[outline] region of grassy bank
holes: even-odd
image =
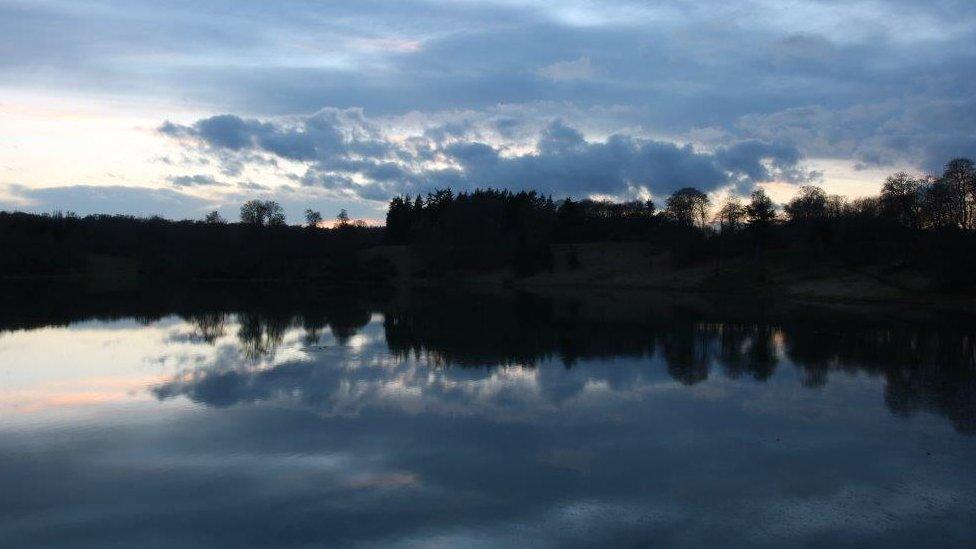
[[[718,257],[688,264],[676,259],[670,250],[644,243],[583,243],[552,246],[552,268],[521,277],[511,268],[442,272],[432,268],[431,261],[423,248],[407,246],[382,246],[363,252],[365,258],[381,257],[396,267],[400,284],[417,285],[479,285],[537,289],[589,290],[600,289],[662,290],[698,293],[757,294],[807,299],[852,302],[890,302],[923,304],[964,309],[976,309],[976,296],[970,292],[945,290],[931,274],[900,263],[874,263],[852,266],[843,262],[813,261],[789,252],[768,253],[761,256]]]

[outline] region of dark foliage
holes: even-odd
[[[387,242],[394,244],[412,244],[424,250],[437,269],[479,270],[511,266],[519,276],[553,268],[550,244],[554,243],[643,240],[651,237],[657,225],[669,222],[655,215],[655,207],[652,201],[616,203],[604,201],[566,199],[557,204],[550,198],[532,191],[515,193],[506,190],[480,189],[470,193],[455,194],[449,189],[428,194],[426,198],[395,197],[391,202],[387,216]]]
[[[536,193],[487,189],[455,195],[451,190],[440,190],[421,198],[397,197],[391,201],[387,217],[387,243],[412,245],[422,252],[435,273],[453,270],[481,270],[510,266],[520,276],[551,268],[551,244],[645,241],[670,252],[676,265],[741,256],[753,257],[760,266],[771,254],[804,265],[857,267],[882,264],[910,266],[930,273],[944,288],[976,285],[976,178],[972,160],[951,160],[942,176],[917,178],[901,173],[889,177],[879,197],[851,200],[829,195],[817,186],[806,186],[780,211],[763,189],[756,189],[746,201],[734,196],[720,206],[709,224],[709,197],[695,188],[682,188],[671,195],[660,213],[652,201],[617,202],[567,199],[557,202]]]
[[[843,313],[833,309],[763,301],[722,298],[684,301],[673,297],[623,295],[602,300],[589,296],[554,298],[527,293],[502,294],[438,292],[434,295],[416,295],[403,306],[385,311],[386,340],[392,351],[403,356],[427,356],[433,363],[447,366],[486,367],[498,364],[528,367],[556,359],[569,368],[589,360],[622,357],[662,359],[669,375],[681,384],[694,385],[718,373],[762,382],[770,379],[784,358],[799,369],[802,384],[810,389],[824,386],[831,374],[861,372],[886,379],[885,400],[892,413],[906,417],[924,409],[948,417],[959,432],[976,435],[976,335],[971,314],[939,312],[921,322],[923,313],[884,309],[884,314],[869,310]]]
[[[553,269],[553,245],[592,242],[644,242],[669,253],[675,266],[736,257],[752,257],[763,279],[767,257],[804,266],[855,268],[868,265],[906,266],[925,272],[943,288],[964,288],[976,285],[976,171],[968,158],[949,161],[942,176],[915,178],[901,172],[887,178],[879,197],[848,200],[808,185],[780,211],[763,189],[756,189],[746,201],[732,196],[709,219],[710,198],[696,188],[682,188],[670,196],[661,212],[652,201],[556,200],[533,191],[481,190],[456,194],[447,188],[414,198],[396,197],[390,202],[385,230],[350,221],[344,210],[338,215],[333,229],[317,229],[322,217],[311,209],[306,214],[307,228],[286,226],[279,204],[252,200],[242,207],[240,224],[228,224],[214,212],[201,222],[109,216],[38,215],[0,212],[0,276],[66,275],[107,272],[136,272],[142,275],[195,278],[309,277],[336,280],[374,281],[390,277],[394,267],[380,258],[361,265],[357,251],[382,243],[411,246],[428,267],[428,275],[509,268],[519,277]],[[580,267],[578,257],[569,266]]]
[[[44,215],[0,212],[0,273],[4,276],[56,276],[89,274],[115,276],[141,275],[150,277],[247,279],[252,278],[314,278],[356,280],[370,274],[355,260],[357,251],[382,242],[382,229],[349,225],[334,229],[311,230],[265,221],[261,223],[225,223],[209,216],[206,221],[170,221],[159,218],[144,219],[127,216],[98,215],[81,218],[71,215]]]

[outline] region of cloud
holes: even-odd
[[[237,183],[238,188],[247,191],[267,191],[271,190],[271,187],[259,183],[248,181],[242,181]]]
[[[147,216],[157,215],[173,219],[195,217],[206,210],[208,202],[200,198],[169,189],[157,189],[126,186],[109,186],[77,185],[39,188],[33,188],[17,184],[11,184],[4,187],[4,194],[10,196],[14,209],[38,212],[49,212],[57,210],[72,211],[80,215],[111,213],[124,213],[128,215]]]
[[[202,119],[189,126],[164,122],[159,129],[160,133],[174,138],[195,141],[205,145],[213,152],[264,152],[287,160],[300,161],[322,160],[350,153],[377,155],[386,152],[388,144],[370,138],[376,131],[368,125],[359,109],[335,109],[327,108],[307,117],[297,117],[282,123],[263,122],[255,119],[245,119],[235,115],[223,114]]]
[[[761,139],[778,138],[801,144],[808,155],[835,158],[847,158],[867,166],[890,166],[904,161],[933,172],[939,171],[949,159],[960,156],[976,157],[976,137],[971,129],[976,126],[976,99],[971,98],[952,100],[929,98],[908,102],[892,100],[874,104],[860,104],[836,111],[819,106],[796,107],[768,114],[745,115],[740,121],[736,133]]]
[[[803,156],[796,146],[785,142],[768,142],[752,139],[739,142],[727,147],[720,147],[715,154],[717,163],[736,177],[748,182],[766,182],[776,180],[792,182],[806,182],[816,177],[815,173],[803,169],[799,164]]]
[[[227,186],[228,184],[216,180],[213,176],[204,174],[197,174],[195,175],[171,176],[167,179],[171,184],[177,187],[188,187]]]
[[[349,197],[384,201],[395,195],[421,193],[446,186],[460,191],[488,186],[513,189],[535,189],[554,196],[631,195],[643,188],[661,197],[683,187],[694,186],[708,191],[735,183],[744,187],[778,178],[793,181],[805,177],[800,150],[787,143],[750,139],[709,152],[670,142],[614,133],[604,141],[590,141],[577,129],[558,119],[549,123],[536,136],[529,149],[512,152],[516,143],[506,141],[501,133],[490,136],[493,143],[476,139],[482,132],[472,123],[438,125],[406,140],[389,138],[357,111],[353,115],[333,108],[304,118],[292,118],[283,122],[247,120],[231,115],[219,115],[187,125],[165,124],[159,129],[163,134],[183,140],[188,146],[216,155],[268,155],[302,163],[307,167],[300,179],[305,186],[318,186]]]
[[[486,110],[501,104],[572,103],[583,108],[623,105],[633,109],[632,124],[674,134],[705,126],[733,127],[742,116],[763,115],[813,105],[838,114],[856,105],[872,105],[895,99],[908,108],[931,99],[956,101],[974,96],[976,86],[968,76],[976,65],[976,3],[954,0],[899,0],[895,9],[867,0],[840,3],[802,0],[783,5],[756,0],[735,3],[707,0],[691,5],[655,5],[625,0],[594,7],[581,1],[548,5],[487,1],[439,4],[410,0],[395,4],[366,2],[326,4],[215,1],[189,11],[179,6],[136,0],[127,3],[99,2],[98,9],[80,10],[67,3],[0,4],[0,34],[19,38],[0,44],[0,83],[168,98],[247,116],[308,113],[327,105],[363,108],[376,116],[458,109]],[[240,147],[245,120],[217,119],[198,130],[223,135],[228,146]],[[966,105],[957,105],[953,112],[964,115]]]
[[[976,111],[976,3],[958,0],[899,0],[883,6],[875,0],[770,2],[761,0],[646,3],[628,0],[593,5],[582,0],[547,4],[486,0],[432,4],[426,1],[325,3],[217,0],[192,6],[136,0],[124,3],[102,0],[83,10],[67,2],[0,2],[0,35],[18,38],[0,42],[0,86],[69,97],[123,98],[135,105],[161,105],[153,120],[174,119],[186,112],[215,114],[188,124],[164,124],[162,133],[191,145],[221,169],[223,178],[258,180],[247,168],[262,165],[271,171],[305,167],[295,178],[343,197],[383,198],[399,191],[419,192],[436,184],[530,186],[539,180],[557,193],[556,176],[567,179],[566,192],[621,192],[633,184],[651,184],[659,194],[693,178],[702,187],[726,183],[746,186],[770,178],[801,182],[812,177],[790,155],[842,166],[903,167],[936,170],[951,156],[976,155],[973,115]],[[587,138],[572,151],[544,151],[543,133],[556,117]],[[614,154],[626,162],[600,175],[590,170]],[[180,163],[176,154],[169,159],[189,172],[194,154]],[[676,163],[692,171],[685,176],[667,166]],[[655,169],[643,177],[634,170],[641,164]],[[712,137],[708,144],[695,139],[707,131]]]
[[[556,81],[584,80],[594,77],[596,71],[591,61],[588,57],[583,57],[572,61],[560,61],[541,68],[537,71],[539,75],[545,78]]]

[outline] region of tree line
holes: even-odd
[[[374,281],[378,278],[389,278],[391,265],[374,262],[366,264],[359,261],[357,251],[383,243],[383,229],[351,221],[343,209],[332,228],[321,228],[322,214],[310,209],[306,211],[304,227],[286,225],[283,209],[274,201],[250,200],[241,206],[239,223],[229,223],[215,210],[200,220],[171,221],[158,217],[145,218],[123,215],[92,215],[81,217],[71,213],[34,214],[19,212],[0,212],[0,276],[18,277],[90,275],[123,276],[135,275],[164,278],[195,279],[309,278],[336,281]]]
[[[523,273],[551,267],[551,245],[611,241],[644,241],[668,247],[680,263],[752,253],[762,257],[775,250],[803,261],[841,262],[906,261],[937,271],[946,284],[971,284],[976,240],[976,175],[972,159],[960,158],[948,162],[942,175],[915,177],[903,172],[887,177],[878,196],[851,199],[827,193],[818,186],[804,185],[794,198],[779,208],[761,187],[746,197],[731,194],[716,205],[704,191],[691,187],[679,189],[666,198],[661,209],[652,199],[623,202],[568,198],[557,201],[536,192],[487,189],[456,193],[446,189],[414,197],[397,196],[389,202],[385,242],[441,250],[435,261],[437,268],[475,268],[510,264]]]
[[[341,210],[331,228],[324,228],[321,212],[306,209],[303,227],[287,225],[283,208],[275,201],[249,200],[241,206],[239,223],[229,223],[216,210],[198,221],[99,215],[0,213],[0,274],[7,276],[67,275],[127,269],[155,276],[202,278],[316,277],[372,280],[391,276],[393,265],[378,259],[367,265],[359,263],[358,251],[381,244],[410,245],[429,267],[430,274],[511,267],[518,276],[553,268],[553,246],[592,242],[644,242],[668,251],[678,265],[734,257],[753,257],[759,265],[771,257],[805,266],[904,264],[933,273],[940,285],[973,286],[976,269],[976,174],[972,160],[961,158],[950,161],[941,175],[916,177],[900,172],[887,178],[877,196],[849,200],[812,185],[803,186],[794,198],[779,208],[761,187],[746,197],[730,195],[716,205],[707,193],[691,187],[676,190],[659,206],[652,199],[621,202],[568,198],[557,200],[537,192],[484,189],[458,193],[442,188],[424,196],[392,198],[387,212],[386,227],[368,227]]]
[[[882,219],[913,229],[947,229],[976,230],[976,172],[972,159],[960,158],[948,162],[943,175],[914,177],[902,171],[886,178],[879,196],[850,200],[838,195],[829,195],[819,186],[805,185],[780,211],[761,187],[745,198],[732,193],[716,208],[707,194],[693,187],[679,189],[668,197],[661,211],[652,200],[621,202],[586,199],[577,201],[570,198],[557,202],[534,191],[515,192],[488,188],[455,194],[449,188],[414,197],[396,196],[388,204],[386,241],[397,245],[448,237],[452,240],[476,243],[508,238],[525,239],[540,231],[564,241],[638,237],[653,223],[697,228],[705,231],[734,232],[747,227],[789,222],[805,223],[844,217],[867,216]],[[587,225],[586,231],[572,231],[580,225]],[[642,219],[640,224],[629,222]]]

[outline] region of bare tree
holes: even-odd
[[[954,225],[963,229],[976,229],[976,169],[972,160],[965,158],[958,158],[952,160],[948,163],[942,176],[936,184],[946,187],[945,191],[950,204],[952,221]]]
[[[280,205],[276,202],[272,201],[251,200],[244,203],[241,208],[240,214],[242,223],[251,225],[262,226],[281,226],[285,225],[285,215]]]
[[[707,219],[707,212],[710,202],[706,194],[695,188],[688,187],[675,191],[666,201],[666,213],[673,219],[682,224],[690,226],[704,227]]]
[[[310,228],[314,228],[318,227],[321,223],[323,219],[321,213],[317,211],[310,209],[306,209],[304,214],[307,225]]]
[[[719,224],[721,232],[734,232],[741,229],[746,213],[745,207],[742,205],[741,200],[737,195],[731,194],[726,200],[717,213],[715,219]]]
[[[784,208],[786,213],[793,222],[809,222],[826,219],[828,212],[828,197],[825,191],[821,187],[807,185],[801,187],[799,192]]]
[[[921,212],[923,193],[923,182],[904,172],[899,172],[888,177],[883,185],[879,199],[882,214],[900,224],[913,228],[919,228],[921,221]]]
[[[204,222],[207,224],[216,225],[220,225],[226,223],[225,219],[221,215],[217,209],[208,213],[204,218]]]

